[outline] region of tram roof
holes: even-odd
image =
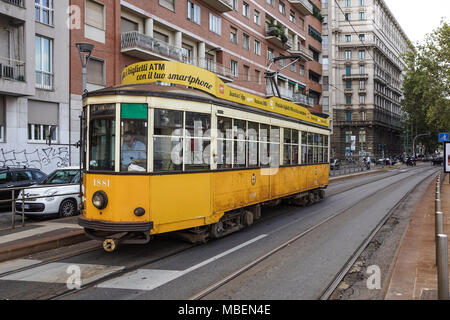
[[[161,85],[156,83],[142,83],[138,84],[125,84],[112,86],[88,92],[83,95],[84,98],[112,95],[122,95],[149,96],[189,100],[215,104],[222,106],[264,115],[285,120],[297,122],[312,126],[329,130],[329,127],[322,125],[309,122],[299,119],[268,111],[259,109],[243,104],[233,102],[218,98],[211,94],[197,89],[189,88],[185,86],[174,84],[170,86]],[[310,112],[315,116],[325,118],[329,116],[325,114]]]

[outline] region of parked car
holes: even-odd
[[[438,156],[434,156],[432,162],[433,166],[436,165],[442,165],[443,163],[443,156],[441,155],[436,155]]]
[[[5,167],[0,169],[0,189],[5,189],[19,187],[25,187],[41,182],[48,176],[38,169],[33,168],[19,167],[12,168],[10,167]],[[12,191],[8,190],[2,190],[0,193],[0,200],[7,200],[12,199]],[[0,209],[12,209],[12,202],[0,202]],[[14,193],[16,199],[20,191],[21,190],[15,190]]]
[[[57,215],[61,217],[67,217],[79,214],[79,203],[80,205],[79,188],[80,176],[79,167],[67,167],[69,168],[59,169],[54,171],[44,180],[40,183],[34,186],[40,188],[24,189],[25,197],[34,197],[47,196],[49,197],[26,200],[24,202],[24,215],[28,217],[47,216]],[[21,215],[22,209],[22,203],[20,200],[16,205],[16,213]],[[19,198],[23,195],[20,193]],[[70,194],[68,195],[61,195],[63,194]]]
[[[342,162],[338,159],[330,159],[330,170],[336,170],[340,169],[341,163]]]

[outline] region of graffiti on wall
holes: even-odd
[[[55,169],[69,166],[69,151],[68,147],[46,146],[44,147],[38,147],[23,149],[24,148],[16,149],[8,149],[0,148],[0,167],[15,166],[23,166],[40,169],[45,172],[49,172]]]

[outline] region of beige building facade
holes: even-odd
[[[322,0],[323,29],[323,94],[322,103],[324,112],[329,114],[332,119],[333,131],[331,142],[331,156],[339,159],[369,156],[377,158],[399,155],[403,152],[403,130],[401,121],[402,73],[404,66],[401,56],[407,49],[408,38],[383,0]]]

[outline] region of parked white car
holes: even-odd
[[[31,217],[55,215],[62,217],[67,217],[79,214],[79,209],[80,199],[79,194],[80,188],[79,184],[80,180],[80,176],[79,167],[69,167],[56,170],[47,176],[41,183],[31,186],[40,188],[24,189],[25,198],[24,205],[24,216]],[[16,203],[16,214],[22,214],[22,201],[18,200]],[[49,197],[25,200],[28,197],[39,197],[41,196],[47,196]],[[22,199],[22,192],[20,192],[17,199]],[[69,195],[61,195],[63,194],[71,194]]]

